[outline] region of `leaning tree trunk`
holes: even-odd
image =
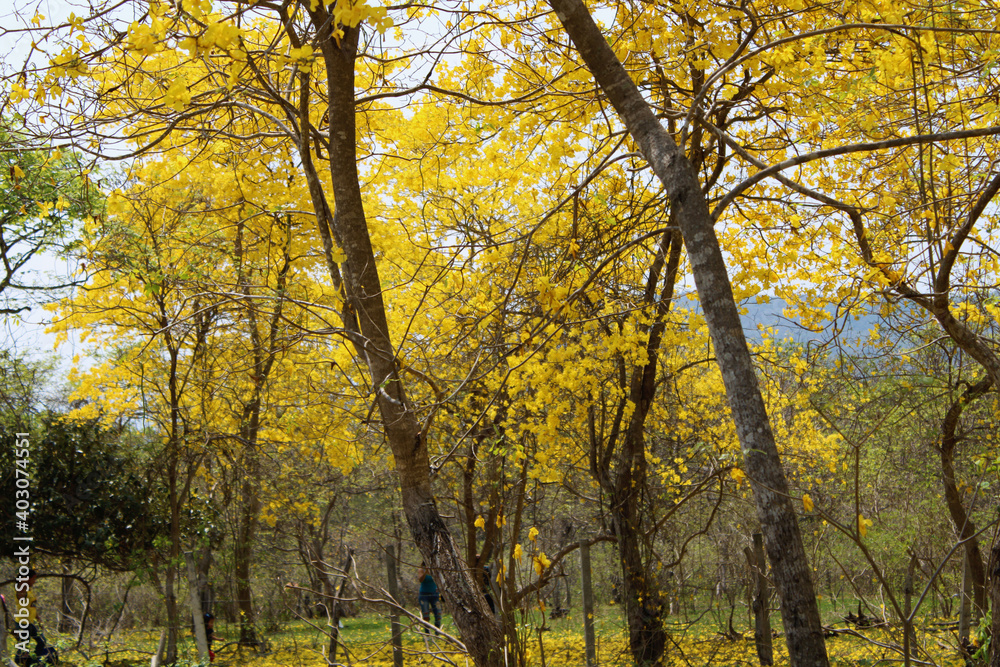
[[[360,359],[367,367],[387,439],[394,458],[402,499],[402,506],[415,543],[447,594],[453,619],[476,666],[499,667],[503,662],[503,636],[500,624],[493,615],[438,510],[430,482],[430,465],[426,439],[406,396],[391,340],[376,261],[365,217],[357,168],[354,70],[359,36],[358,28],[336,25],[322,2],[310,11],[324,59],[329,97],[329,149],[330,173],[336,207],[332,220],[322,187],[315,173],[310,173],[311,159],[302,159],[321,234],[326,246],[331,236],[346,257],[339,269],[330,261],[331,277],[338,284],[343,271],[344,323]],[[309,147],[308,106],[300,111],[300,154],[307,152]],[[339,29],[344,35],[335,39],[333,32]]]
[[[684,154],[660,124],[597,27],[582,0],[548,0],[587,65],[666,190],[679,222],[744,456],[744,466],[751,484],[776,587],[780,596],[782,616],[792,665],[824,666],[828,664],[819,611],[798,524],[737,309],[711,214],[695,173]]]

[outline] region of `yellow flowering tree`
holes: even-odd
[[[293,344],[324,323],[313,314],[329,308],[328,295],[314,285],[308,272],[315,260],[292,243],[297,216],[278,210],[295,204],[290,197],[283,203],[218,165],[216,154],[201,164],[217,169],[213,179],[195,178],[200,170],[181,152],[165,160],[147,161],[137,168],[124,188],[110,195],[107,217],[88,222],[83,260],[88,268],[87,286],[57,305],[57,330],[84,329],[84,339],[103,352],[105,362],[78,375],[76,395],[87,403],[75,412],[79,418],[126,416],[152,426],[164,443],[161,460],[171,508],[171,542],[164,563],[168,615],[177,620],[174,583],[179,555],[186,546],[181,517],[192,493],[210,469],[228,485],[235,500],[234,561],[238,604],[245,620],[242,641],[254,642],[250,563],[261,509],[264,472],[260,461],[265,452],[295,438],[289,395],[307,402],[310,365],[325,351],[303,344],[306,362],[293,354]],[[322,407],[306,405],[302,412],[323,424]]]
[[[354,391],[377,408],[400,482],[403,509],[421,553],[440,573],[458,611],[455,619],[477,665],[499,664],[500,631],[469,569],[475,512],[465,511],[466,557],[437,507],[431,475],[461,451],[478,467],[482,451],[522,454],[516,480],[558,478],[566,430],[583,436],[594,456],[593,476],[612,499],[627,573],[632,654],[638,662],[660,663],[666,642],[638,538],[645,528],[635,511],[649,473],[647,433],[683,409],[656,401],[672,346],[693,348],[709,332],[724,384],[781,596],[790,650],[797,661],[826,664],[807,562],[769,408],[741,329],[737,301],[814,281],[824,287],[804,291],[818,307],[849,296],[859,267],[864,281],[925,305],[988,373],[994,373],[989,341],[944,305],[960,252],[984,219],[995,188],[969,168],[964,188],[976,192],[961,215],[921,214],[920,241],[930,233],[933,282],[906,281],[905,223],[912,201],[878,199],[907,178],[905,167],[881,172],[879,152],[995,135],[989,95],[976,96],[975,113],[964,119],[955,100],[980,84],[945,71],[990,73],[992,29],[975,6],[949,16],[917,6],[861,1],[841,8],[799,2],[654,6],[592,5],[609,26],[599,30],[583,3],[495,3],[487,16],[470,4],[388,9],[365,2],[245,4],[202,0],[181,6],[154,1],[125,26],[103,12],[50,27],[36,14],[29,27],[49,61],[17,78],[8,98],[27,112],[56,113],[61,138],[117,158],[134,153],[214,152],[222,163],[271,175],[278,164],[293,178],[314,229],[292,237],[312,249],[329,289],[325,302],[338,313],[321,330],[347,344],[363,376]],[[687,324],[672,304],[683,266],[682,239],[707,327]],[[911,160],[917,171],[953,174],[962,161],[950,148],[946,157]],[[880,220],[889,250],[877,248],[864,216],[881,204],[899,212]],[[969,165],[989,163],[989,151],[975,145]],[[926,191],[942,189],[950,176],[922,179]],[[914,99],[917,119],[921,135],[907,131]],[[719,386],[713,376],[694,375],[706,388]],[[704,360],[694,353],[669,371]],[[922,207],[948,200],[930,193]]]

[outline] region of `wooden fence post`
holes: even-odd
[[[393,652],[393,667],[403,667],[402,636],[402,627],[399,613],[395,606],[390,606],[390,615]],[[397,571],[395,554],[392,545],[387,545],[385,549],[388,580],[388,589],[393,605],[399,604],[399,594],[397,578]]]

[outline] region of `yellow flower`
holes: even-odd
[[[812,512],[814,509],[814,504],[809,494],[805,492],[802,497],[802,501],[804,508],[806,512]]]
[[[541,575],[545,568],[549,567],[551,563],[550,559],[542,552],[537,556],[533,558],[534,566],[537,575],[541,576]]]
[[[863,514],[858,514],[858,533],[862,538],[866,536],[868,531],[867,530],[868,526],[871,526],[873,522],[869,519],[864,518]]]
[[[191,92],[188,87],[186,77],[181,75],[172,81],[164,96],[164,104],[179,112],[191,101]]]
[[[478,516],[474,523],[475,527],[476,527],[480,529],[484,529],[485,527],[485,521],[482,516]]]
[[[521,544],[516,544],[514,548],[513,554],[515,559],[521,560],[523,554],[523,550]]]
[[[528,533],[528,537],[531,542],[536,542],[539,531],[536,527],[531,527]]]

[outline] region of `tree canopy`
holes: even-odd
[[[866,341],[889,369],[927,378],[949,515],[969,558],[980,553],[954,470],[955,447],[1000,388],[996,135],[1000,133],[993,82],[999,45],[994,10],[979,3],[779,2],[584,3],[579,0],[386,6],[360,1],[136,3],[124,0],[52,20],[37,12],[18,27],[33,43],[22,70],[6,75],[3,108],[16,115],[8,132],[31,149],[9,163],[4,234],[16,232],[38,252],[74,218],[84,219],[80,243],[67,249],[81,262],[80,289],[52,304],[56,332],[83,329],[102,363],[76,373],[74,420],[141,425],[163,446],[153,447],[168,525],[162,590],[174,622],[179,561],[194,539],[185,523],[190,504],[215,497],[232,515],[242,642],[252,642],[252,550],[262,527],[278,524],[276,507],[296,507],[300,548],[324,531],[334,503],[272,481],[312,458],[338,479],[383,456],[393,465],[402,513],[422,557],[441,575],[465,648],[477,665],[500,665],[504,645],[525,662],[516,616],[518,604],[550,583],[564,558],[582,545],[608,540],[618,547],[631,655],[638,664],[662,665],[666,653],[664,572],[682,562],[691,539],[710,530],[724,497],[750,493],[778,592],[789,653],[796,664],[828,664],[802,520],[819,513],[877,567],[865,544],[872,518],[859,493],[862,432],[876,432],[894,411],[850,382],[857,345],[843,337],[845,319],[876,311],[890,329]],[[523,539],[526,504],[570,501],[588,504],[597,526],[549,554]],[[803,328],[831,333],[817,349],[764,337],[747,343],[740,304],[779,297]],[[88,205],[91,180],[68,178],[83,155],[121,170],[103,211]],[[505,604],[493,615],[477,578],[488,559],[497,559]],[[675,540],[665,528],[694,505],[706,523]],[[836,476],[855,456],[854,500],[841,502]],[[985,612],[987,580],[979,558],[976,605]],[[938,366],[919,355],[926,347],[950,358]],[[11,254],[3,290],[26,254]],[[519,568],[527,545],[534,567]]]

